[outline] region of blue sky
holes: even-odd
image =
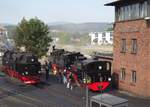
[[[113,22],[114,18],[114,8],[112,7],[107,7],[103,5],[114,0],[0,0],[0,23],[8,23],[17,24],[23,17],[28,18],[28,19],[36,16],[40,19],[47,23],[56,22],[73,22],[77,23],[90,22]]]

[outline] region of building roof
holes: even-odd
[[[142,2],[143,1],[147,1],[145,0],[116,0],[110,3],[105,4],[105,6],[114,6],[123,5],[127,5],[133,3]]]
[[[109,94],[103,94],[94,96],[91,97],[92,101],[96,102],[100,102],[105,104],[114,106],[115,107],[115,106],[123,104],[124,103],[128,103],[128,100],[127,100],[123,98],[119,97]],[[118,106],[120,107],[122,106]]]

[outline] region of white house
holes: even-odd
[[[60,40],[59,37],[52,37],[53,42],[52,40],[53,44],[55,44]]]
[[[7,29],[1,26],[0,27],[0,51],[5,50],[7,48],[8,49],[12,49],[13,48],[15,43],[14,44],[14,40],[9,38],[8,36]],[[0,52],[0,54],[1,54],[1,53]]]
[[[0,27],[0,42],[4,42],[4,40],[6,40],[8,35],[7,34],[7,29],[1,26]]]
[[[113,31],[106,31],[102,32],[93,32],[89,33],[89,35],[91,38],[91,45],[95,45],[98,44],[96,45],[109,44],[113,44]]]

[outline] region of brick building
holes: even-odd
[[[113,71],[114,73],[118,74],[119,79],[118,82],[119,89],[127,91],[136,95],[147,97],[150,97],[150,0],[116,0],[118,1],[114,1],[105,5],[110,6],[115,6],[115,14],[114,35],[114,52]]]

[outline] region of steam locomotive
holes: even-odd
[[[52,61],[52,70],[55,75],[57,73],[59,69],[63,69],[64,71],[64,69],[69,67],[69,66],[74,64],[77,60],[86,59],[86,57],[84,57],[84,55],[79,52],[72,52],[66,51],[63,49],[54,49],[51,53],[49,59],[51,63]]]
[[[90,90],[95,91],[105,90],[109,88],[107,87],[110,87],[111,83],[111,62],[107,61],[100,61],[92,59],[88,59],[80,61],[74,65],[76,68],[77,69],[73,71],[77,71],[74,73],[78,75],[78,81],[80,81],[80,84],[83,84],[87,86]]]
[[[87,86],[90,90],[94,91],[105,90],[110,86],[111,82],[111,62],[107,61],[100,61],[93,59],[87,59],[84,55],[79,52],[70,52],[66,51],[63,49],[54,49],[51,54],[50,56],[50,60],[52,63],[52,70],[54,73],[55,74],[60,71],[63,72],[67,72],[67,74],[73,74],[74,82],[79,86],[84,87],[82,86]],[[99,88],[100,87],[102,88]]]
[[[20,52],[6,51],[3,56],[2,59],[2,71],[7,74],[11,77],[17,78],[18,79],[22,81],[23,83],[28,84],[36,84],[40,82],[40,75],[41,65],[38,61],[38,58],[32,53],[24,52]]]

